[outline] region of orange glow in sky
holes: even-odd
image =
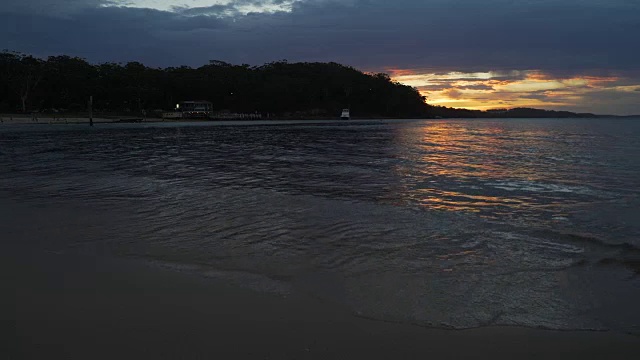
[[[603,113],[600,102],[609,101],[618,97],[626,99],[637,97],[640,101],[640,84],[615,76],[593,76],[585,75],[555,76],[541,71],[526,70],[472,72],[425,72],[403,69],[386,69],[392,79],[401,83],[417,88],[427,99],[427,103],[432,105],[479,110],[502,108],[529,107],[547,109]],[[610,109],[604,108],[608,114],[620,114],[612,103]]]

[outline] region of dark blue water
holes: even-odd
[[[374,121],[307,123],[264,123],[99,125],[94,128],[71,125],[0,125],[0,212],[13,214],[11,224],[3,224],[4,229],[28,228],[30,245],[48,250],[136,257],[184,270],[224,278],[243,286],[281,293],[300,291],[344,304],[361,316],[430,326],[460,328],[493,325],[515,325],[565,329],[611,329],[640,333],[640,144],[640,120],[503,119],[481,120]]]

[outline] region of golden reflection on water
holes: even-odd
[[[436,189],[420,189],[417,194],[424,193],[424,197],[418,199],[420,204],[425,207],[441,210],[459,211],[480,212],[483,207],[492,207],[498,204],[508,204],[512,208],[522,204],[521,200],[504,197],[494,196],[473,195],[452,191],[444,191]]]
[[[402,196],[410,202],[426,208],[449,211],[481,212],[485,208],[506,207],[516,209],[526,204],[526,198],[511,197],[503,191],[495,194],[486,193],[481,185],[499,179],[504,179],[515,173],[519,174],[522,179],[531,180],[535,178],[525,164],[519,164],[517,159],[522,149],[517,146],[518,140],[510,137],[500,126],[470,126],[469,122],[446,121],[448,122],[424,122],[399,130],[396,140],[402,143],[399,148],[408,149],[407,153],[399,155],[409,161],[396,167],[396,172],[402,183]]]

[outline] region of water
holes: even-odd
[[[79,252],[136,257],[184,271],[196,272],[260,290],[284,294],[296,290],[346,305],[356,314],[369,318],[448,328],[465,328],[492,325],[512,325],[564,329],[617,330],[640,334],[640,147],[640,123],[636,120],[501,119],[497,120],[356,121],[347,122],[289,123],[156,124],[77,126],[3,126],[0,134],[0,213],[12,218],[3,225],[5,231],[29,246],[56,252]]]

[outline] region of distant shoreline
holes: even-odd
[[[165,119],[157,117],[149,117],[145,118],[130,116],[112,116],[106,117],[102,116],[94,117],[92,121],[96,124],[150,123],[178,123],[187,122],[191,123],[196,122],[209,123],[248,122],[295,121],[335,121],[342,122],[376,120],[446,120],[467,119],[471,120],[492,119],[621,119],[640,118],[640,116],[634,115],[625,116],[605,115],[600,115],[596,117],[585,118],[577,117],[565,118],[543,117],[516,117],[512,118],[496,117],[485,117],[481,118],[475,117],[427,118],[398,118],[382,117],[360,118],[356,117],[349,120],[342,120],[336,117],[291,118],[289,117],[276,117],[250,120],[246,119],[201,119],[197,118],[189,119]],[[67,124],[72,125],[85,124],[89,124],[89,118],[81,116],[53,116],[49,115],[35,118],[21,114],[9,115],[4,114],[0,116],[0,125],[42,125]]]
[[[35,124],[33,125],[42,124],[89,124],[89,117],[84,117],[72,116],[68,117],[62,116],[58,117],[46,116],[36,118],[20,116],[10,116],[2,115],[0,118],[0,123],[9,124]],[[127,123],[144,122],[161,122],[164,120],[160,118],[148,118],[144,119],[131,117],[114,118],[100,117],[93,117],[93,123],[122,123],[129,122]]]

